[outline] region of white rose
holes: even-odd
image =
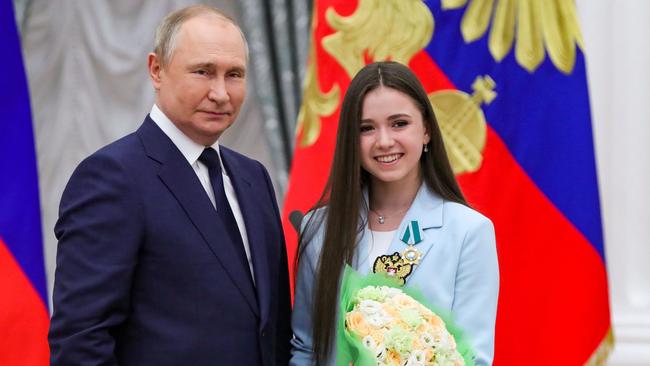
[[[413,350],[406,363],[405,366],[425,366],[426,364],[426,355],[424,351],[420,350]]]
[[[393,320],[391,316],[386,313],[382,307],[382,304],[376,301],[372,300],[364,300],[359,303],[358,307],[358,311],[362,314],[368,323],[373,326],[378,328],[382,327]]]
[[[396,288],[390,287],[388,287],[384,286],[386,287],[382,287],[382,291],[386,298],[391,298],[398,295],[399,295],[403,293],[402,291]]]
[[[436,334],[434,334],[434,340],[437,348],[445,350],[451,350],[455,349],[456,344],[453,338],[450,334],[443,331],[439,331],[441,332],[436,332]]]
[[[376,352],[376,359],[381,361],[385,360],[385,359],[387,352],[387,351],[384,344],[382,343],[378,345],[377,346],[375,350]]]
[[[358,309],[362,314],[366,316],[370,316],[378,313],[383,311],[381,303],[378,302],[373,300],[363,300],[358,304]]]
[[[377,328],[380,328],[385,326],[389,324],[393,321],[393,317],[392,317],[382,310],[378,313],[376,313],[372,315],[367,316],[366,321],[371,325]]]
[[[373,351],[376,349],[377,345],[374,339],[369,335],[366,335],[362,340],[362,344],[368,349]]]
[[[424,346],[428,347],[432,347],[435,345],[435,341],[433,336],[429,333],[428,332],[424,332],[420,335],[419,339]]]

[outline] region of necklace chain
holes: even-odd
[[[377,216],[377,222],[382,225],[385,224],[387,218],[395,217],[404,214],[407,210],[408,212],[408,208],[406,208],[395,213],[394,215],[388,216],[382,214],[376,210],[372,209],[368,209],[372,212]]]

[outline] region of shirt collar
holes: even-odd
[[[150,117],[158,126],[171,140],[183,155],[190,165],[194,165],[206,147],[195,142],[186,135],[162,112],[156,104],[154,104],[150,112]],[[223,160],[222,162],[218,141],[210,146],[218,152],[223,172]]]

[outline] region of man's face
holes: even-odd
[[[232,24],[212,15],[201,15],[185,22],[177,35],[175,50],[167,65],[163,67],[155,54],[149,54],[149,69],[154,87],[157,91],[156,104],[180,130],[194,141],[205,146],[213,144],[228,127],[233,124],[239,112],[246,93],[246,58],[244,42],[238,29]]]

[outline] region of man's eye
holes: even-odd
[[[193,72],[196,74],[199,75],[206,75],[208,74],[206,70],[200,69]]]

